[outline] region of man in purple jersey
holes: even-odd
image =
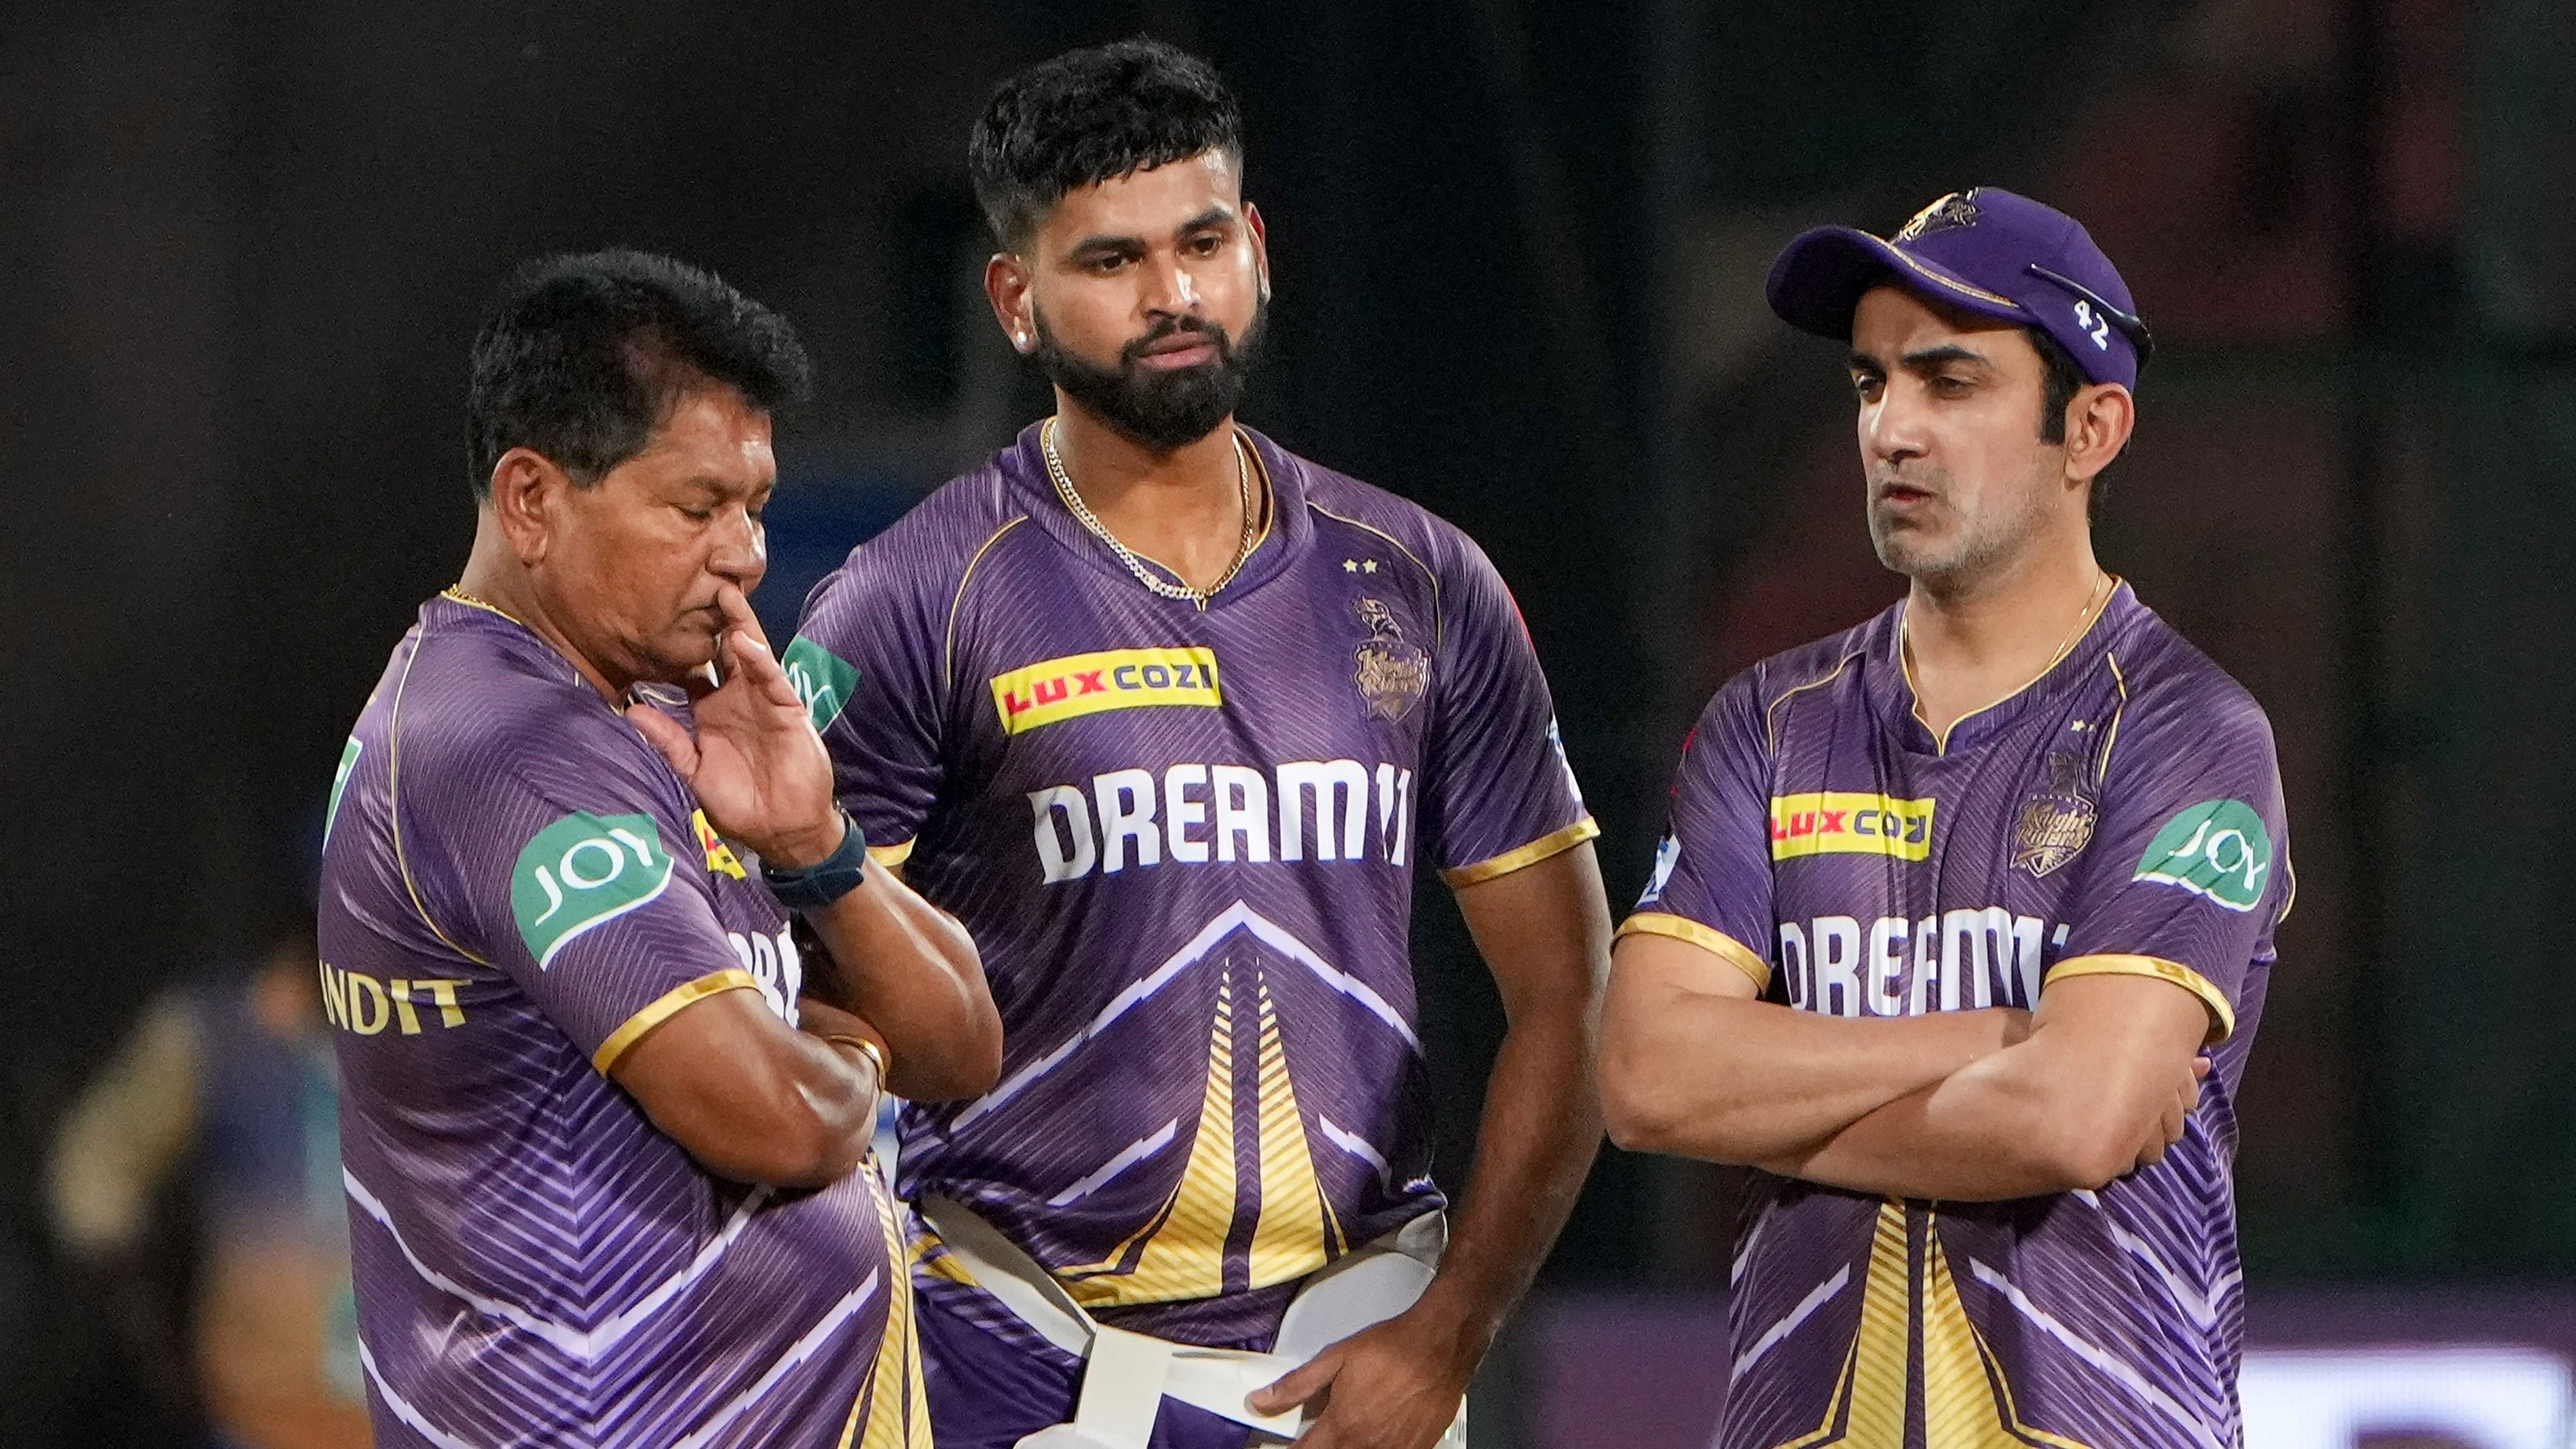
[[[955,922],[864,861],[864,841],[834,804],[828,758],[744,601],[765,567],[759,515],[774,485],[770,415],[804,393],[806,359],[784,322],[713,277],[660,257],[617,251],[534,263],[514,277],[476,340],[469,414],[478,535],[459,584],[423,606],[358,721],[331,793],[321,882],[320,977],[343,1079],[341,1138],[364,1379],[381,1446],[927,1446],[927,1421],[895,1206],[865,1158],[880,1088],[921,1097],[973,1095],[993,1082],[1000,1034],[971,943]],[[825,949],[800,953],[788,906]]]
[[[2235,1387],[2243,1333],[2232,1186],[2237,1094],[2292,887],[2281,793],[2268,722],[2252,698],[2096,564],[2087,510],[2133,426],[2133,387],[2150,339],[2118,274],[2075,221],[1991,186],[1940,198],[1888,241],[1841,227],[1801,235],[1773,266],[1768,297],[1793,326],[1849,342],[1871,536],[1882,561],[1911,580],[1906,599],[1862,626],[1763,662],[1722,687],[1687,742],[1655,876],[1621,933],[1604,1027],[1604,1096],[1613,1137],[1629,1146],[1755,1167],[1733,1273],[1725,1446],[2219,1448],[2242,1440]]]
[[[1261,217],[1242,198],[1238,110],[1208,66],[1166,46],[1139,41],[1064,54],[1003,84],[969,144],[978,195],[1002,246],[985,279],[1001,327],[1054,381],[1058,413],[861,548],[813,593],[786,661],[834,755],[844,802],[913,884],[975,934],[1007,1029],[1002,1083],[976,1101],[905,1109],[897,1191],[922,1211],[921,1315],[933,1421],[943,1447],[1244,1445],[1252,1425],[1312,1446],[1422,1449],[1455,1430],[1463,1389],[1559,1229],[1599,1141],[1590,1034],[1609,937],[1588,818],[1555,739],[1546,686],[1509,593],[1470,540],[1412,504],[1293,456],[1232,420],[1269,288]],[[1416,860],[1441,868],[1499,985],[1511,1025],[1494,1070],[1472,1183],[1444,1255],[1407,933]]]

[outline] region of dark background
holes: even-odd
[[[2246,1089],[2240,1184],[2252,1289],[2322,1280],[2543,1283],[2576,1273],[2576,1125],[2563,1084],[2576,1047],[2566,910],[2575,899],[2576,546],[2576,11],[2556,0],[2244,0],[1554,4],[1526,0],[1334,0],[1310,5],[620,3],[291,6],[250,0],[13,0],[0,8],[0,459],[6,478],[0,668],[7,930],[0,965],[0,1442],[160,1443],[116,1339],[58,1262],[31,1187],[54,1122],[152,989],[212,957],[247,950],[290,911],[341,739],[418,602],[455,577],[473,527],[461,456],[463,357],[484,298],[527,254],[631,243],[701,262],[789,314],[818,359],[823,402],[786,448],[766,613],[783,622],[814,573],[1047,405],[987,318],[962,137],[996,79],[1059,48],[1145,31],[1203,51],[1240,89],[1278,283],[1272,353],[1245,417],[1300,452],[1418,499],[1474,533],[1516,589],[1556,688],[1568,746],[1598,815],[1615,906],[1642,882],[1682,730],[1721,677],[1767,653],[1853,623],[1900,592],[1868,555],[1839,359],[1769,317],[1758,283],[1779,242],[1818,220],[1889,229],[1943,191],[2000,183],[2074,211],[2121,266],[2163,345],[2097,535],[2104,561],[2256,693],[2278,732],[2301,887]],[[1721,1280],[1732,1185],[1717,1170],[1607,1154],[1546,1284],[1691,1290]],[[1447,905],[1428,901],[1420,953],[1452,1172],[1465,1161],[1498,1011]]]

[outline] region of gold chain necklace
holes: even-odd
[[[2098,577],[2069,632],[2052,652],[2049,663],[2043,670],[2043,674],[2063,657],[2093,614],[2097,604],[2104,596],[2111,579],[2107,571],[2097,569]]]
[[[1244,520],[1236,555],[1221,576],[1203,590],[1164,579],[1150,569],[1144,560],[1107,529],[1075,490],[1061,462],[1055,443],[1056,420],[1050,418],[1041,430],[1042,451],[1052,484],[1070,513],[1093,535],[1105,543],[1139,582],[1159,597],[1190,603],[1204,613],[1211,597],[1231,583],[1247,562],[1254,545],[1257,522],[1249,490],[1249,472],[1240,435],[1234,437],[1239,500]]]
[[[2034,678],[2002,698],[2009,699],[2044,678],[2063,658],[2093,616],[2097,604],[2105,598],[2114,577],[2097,567],[2097,579],[2071,628],[2052,652],[2050,660]],[[1928,731],[1932,727],[1923,712],[1922,696],[1914,681],[1908,614],[1900,614],[1900,665],[1908,691],[1913,697],[1911,713]],[[1945,752],[1950,730],[1934,731],[1936,750]],[[1967,718],[1995,707],[1990,704],[1968,712],[1952,722],[1951,731]]]
[[[458,603],[481,609],[517,623],[516,618],[495,605],[464,590],[461,585],[453,585],[442,591],[442,596]]]

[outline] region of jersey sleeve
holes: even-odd
[[[885,539],[864,546],[809,596],[797,635],[780,659],[831,755],[839,801],[859,824],[875,861],[896,866],[904,861],[945,780],[945,755],[942,738],[945,617],[935,619]]]
[[[1562,746],[1547,685],[1517,606],[1491,563],[1473,543],[1459,535],[1453,563],[1440,576],[1442,636],[1433,680],[1434,710],[1424,747],[1423,838],[1431,843],[1444,880],[1454,888],[1494,878],[1562,852],[1598,835]]]
[[[695,1000],[730,989],[761,989],[716,916],[706,859],[685,794],[647,755],[649,744],[615,735],[632,727],[605,716],[523,741],[452,750],[416,785],[407,777],[402,829],[432,926],[457,934],[452,943],[508,976],[605,1073],[646,1033]]]
[[[1671,797],[1669,826],[1657,852],[1653,874],[1634,911],[1618,934],[1661,934],[1699,945],[1744,971],[1762,991],[1770,988],[1773,880],[1769,830],[1770,764],[1754,673],[1747,671],[1721,688],[1687,738]]]
[[[2288,908],[2291,884],[2283,797],[2270,729],[2250,697],[2231,701],[2171,700],[2127,721],[2128,730],[2111,737],[2100,783],[2099,817],[2074,918],[2048,981],[2098,974],[2136,974],[2168,980],[2199,997],[2210,1013],[2212,1044],[2231,1033],[2250,967],[2269,953],[2272,929]]]

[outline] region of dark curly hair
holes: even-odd
[[[641,451],[674,400],[709,382],[733,388],[760,410],[780,418],[802,406],[810,393],[810,363],[789,323],[711,273],[662,256],[627,249],[541,258],[520,266],[502,287],[473,344],[467,411],[468,478],[478,500],[488,495],[493,467],[508,449],[524,446],[550,459],[585,487]]]
[[[996,238],[1005,248],[1020,248],[1058,200],[1074,190],[1214,150],[1242,159],[1242,118],[1235,98],[1209,64],[1168,44],[1140,38],[1067,52],[1016,74],[997,87],[969,134],[969,167],[977,200]]]

